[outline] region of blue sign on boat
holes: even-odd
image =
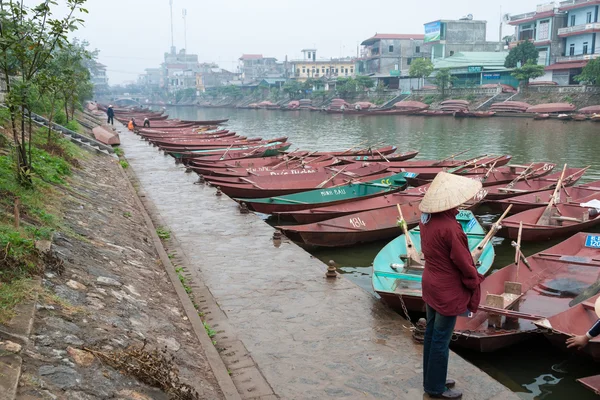
[[[588,235],[586,238],[585,246],[587,247],[594,248],[600,248],[600,236],[596,235]]]
[[[467,231],[469,231],[474,227],[477,222],[478,221],[474,218],[472,218],[467,225]]]

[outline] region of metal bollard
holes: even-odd
[[[424,318],[420,318],[414,328],[412,334],[413,339],[418,343],[422,343],[424,342],[424,338],[426,327],[427,322]]]
[[[191,173],[193,171],[190,167],[186,167],[185,169],[185,173]]]
[[[335,262],[332,260],[330,260],[328,264],[328,266],[326,274],[326,278],[337,278],[337,271],[335,266]]]
[[[217,190],[215,194],[217,196],[222,196],[222,192],[219,186],[217,186]]]
[[[282,232],[278,230],[276,230],[275,232],[274,230],[273,236],[273,240],[281,240],[282,238]]]
[[[241,202],[239,206],[240,213],[243,214],[248,214],[249,212],[249,210],[246,204],[247,203]],[[275,239],[275,235],[274,233],[274,237]],[[276,233],[278,232],[277,230]]]

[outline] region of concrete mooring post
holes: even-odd
[[[337,278],[337,272],[335,264],[336,263],[332,260],[330,260],[328,264],[328,266],[326,274],[326,278]]]

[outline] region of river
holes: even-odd
[[[269,138],[288,136],[293,149],[318,150],[341,150],[366,142],[398,145],[399,151],[419,150],[418,159],[441,159],[465,150],[471,150],[462,157],[468,158],[483,154],[512,154],[514,163],[521,164],[536,161],[556,162],[558,170],[565,162],[570,167],[590,166],[582,182],[600,180],[600,160],[598,156],[600,128],[599,123],[551,120],[536,121],[526,118],[457,119],[450,117],[390,116],[367,117],[295,111],[289,112],[261,110],[203,109],[192,107],[168,107],[170,117],[191,120],[230,119],[226,127],[245,136]],[[537,337],[518,346],[494,353],[484,354],[457,349],[458,353],[516,392],[524,399],[561,400],[567,398],[582,400],[597,398],[574,380],[598,373],[598,365],[577,356],[561,354],[543,338]],[[325,249],[314,251],[313,255],[325,262],[333,258],[341,273],[372,294],[370,279],[372,260],[387,241],[339,249]],[[509,244],[495,239],[496,257],[493,268],[500,268],[514,261],[514,252]],[[528,255],[548,247],[554,243],[524,245],[524,252]],[[487,223],[497,216],[487,213],[485,209],[477,213],[480,220]]]

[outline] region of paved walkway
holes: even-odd
[[[253,214],[240,215],[237,204],[225,196],[216,197],[214,188],[192,184],[198,177],[194,174],[184,174],[183,168],[132,133],[123,131],[120,139],[127,159],[139,179],[141,195],[156,217],[170,229],[191,266],[191,275],[196,281],[196,291],[207,304],[214,298],[220,310],[207,306],[209,323],[218,331],[217,346],[223,346],[222,355],[243,398],[323,399],[328,398],[369,399],[422,399],[422,347],[414,343],[403,327],[407,323],[369,294],[344,278],[329,280],[323,278],[326,266],[294,244],[284,243],[277,248],[272,241],[273,229]],[[450,374],[464,391],[466,399],[519,399],[516,395],[474,366],[452,353]]]

